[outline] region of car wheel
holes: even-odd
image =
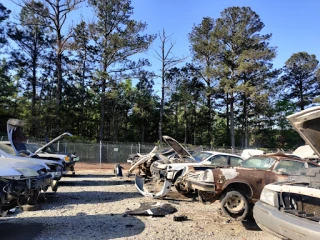
[[[174,184],[175,188],[178,192],[180,194],[188,198],[193,198],[195,196],[195,192],[194,190],[190,190],[187,188],[186,187],[183,181],[182,182],[182,178],[180,175],[176,180]]]
[[[210,204],[216,201],[216,196],[215,192],[198,191],[198,193],[199,201],[204,204]]]
[[[245,196],[241,193],[237,191],[229,191],[221,198],[220,203],[223,214],[235,220],[242,220],[246,218],[248,214],[250,208],[247,200]]]
[[[51,186],[52,191],[55,192],[58,190],[58,181],[57,180],[53,180]]]

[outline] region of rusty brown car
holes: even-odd
[[[259,200],[260,195],[263,188],[267,184],[279,181],[285,181],[288,177],[290,172],[302,169],[320,166],[310,161],[290,157],[282,153],[276,153],[272,154],[253,156],[242,162],[241,167],[227,168],[219,168],[203,170],[197,170],[197,167],[193,167],[184,177],[181,184],[183,186],[188,190],[194,189],[198,191],[199,199],[201,203],[212,203],[219,199],[220,201],[221,207],[223,214],[228,216],[236,220],[244,220],[252,210],[253,203]]]

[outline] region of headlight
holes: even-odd
[[[54,164],[48,164],[47,162],[47,166],[51,169],[50,170],[55,172],[59,172],[63,170],[62,166]]]
[[[198,178],[199,181],[210,182],[214,182],[214,179],[213,174],[211,170],[206,170],[202,172],[201,173]]]
[[[64,158],[66,162],[69,162],[70,160],[71,159],[67,156],[64,157],[66,158]]]
[[[30,168],[14,168],[19,171],[24,175],[22,176],[28,177],[32,177],[39,176],[39,173],[36,171]]]
[[[274,191],[270,190],[266,188],[265,187],[262,191],[260,198],[260,202],[261,201],[267,204],[275,207],[279,207],[278,193]]]

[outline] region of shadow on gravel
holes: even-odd
[[[125,216],[117,214],[95,215],[86,215],[84,212],[75,216],[59,216],[59,224],[57,221],[57,217],[34,217],[30,218],[26,217],[22,219],[10,219],[5,224],[1,223],[0,226],[1,239],[11,240],[29,240],[34,239],[37,235],[42,239],[46,238],[63,240],[66,239],[109,239],[129,237],[139,234],[145,229],[145,224],[140,220],[132,216]],[[5,236],[10,236],[10,231],[14,233],[14,238],[2,238]],[[22,220],[25,223],[21,223]],[[8,233],[9,235],[4,235]]]
[[[60,182],[59,180],[59,187],[68,186],[66,187],[78,186],[76,187],[83,186],[106,186],[125,185],[130,185],[134,184],[134,181],[132,180],[120,180],[122,179],[112,181],[98,180],[90,180],[72,181],[63,181],[63,178]]]
[[[44,228],[44,224],[35,222],[31,223],[18,223],[4,222],[0,222],[0,232],[1,234],[0,239],[9,240],[31,240],[35,238]]]
[[[115,177],[115,175],[111,174],[74,174],[76,175],[70,174],[64,174],[63,177],[78,178],[106,178]]]
[[[242,224],[246,229],[246,230],[255,231],[262,231],[258,226],[254,220],[246,220],[248,221],[243,221],[241,222]]]
[[[53,202],[57,202],[61,203],[61,207],[62,206],[70,204],[85,204],[100,203],[120,201],[126,199],[134,198],[138,198],[142,196],[137,192],[102,192],[88,191],[84,191],[82,192],[58,192],[54,194],[48,193],[45,194],[46,200],[40,202],[43,202],[45,208],[49,207],[50,209],[50,206],[46,206],[47,203]]]

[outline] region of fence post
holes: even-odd
[[[138,143],[138,153],[140,153],[140,143]]]
[[[102,141],[100,141],[100,171],[102,167]]]
[[[60,149],[60,141],[58,141],[57,146],[57,150],[59,153]]]

